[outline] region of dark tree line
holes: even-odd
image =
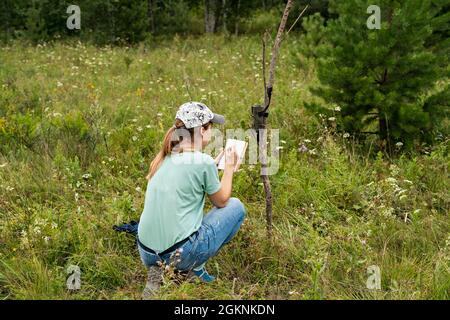
[[[74,1],[60,0],[1,0],[0,5],[0,39],[5,40],[17,38],[24,38],[34,41],[45,41],[56,36],[65,37],[71,37],[75,36],[101,43],[109,43],[124,42],[133,43],[141,41],[150,35],[168,35],[177,33],[188,34],[214,33],[221,32],[238,35],[247,32],[245,25],[255,14],[272,13],[276,22],[284,6],[285,1],[281,0],[78,0]],[[327,19],[328,0],[298,0],[295,5],[291,19],[295,19],[295,14],[308,3],[310,7],[307,14],[319,12]],[[66,11],[68,6],[74,4],[81,8],[81,30],[70,30],[66,28],[66,21],[69,15]],[[271,25],[266,28],[275,28]]]

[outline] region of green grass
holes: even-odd
[[[215,111],[227,115],[227,128],[250,128],[250,107],[263,99],[260,65],[260,39],[248,37],[230,38],[218,37],[180,38],[128,48],[99,48],[78,43],[57,43],[34,47],[18,42],[0,49],[0,298],[16,299],[139,299],[146,280],[146,273],[131,237],[112,231],[112,224],[139,218],[143,203],[148,165],[160,146],[163,135],[172,122],[177,107],[190,98],[184,86],[188,83],[192,97],[210,104]],[[303,104],[314,99],[307,89],[316,82],[313,67],[299,68],[293,39],[288,39],[281,49],[270,121],[271,128],[279,128],[282,142],[280,171],[271,178],[274,197],[274,232],[272,240],[266,239],[264,195],[256,167],[244,165],[235,178],[233,195],[241,199],[247,208],[247,219],[235,239],[207,264],[211,273],[219,277],[214,284],[166,283],[157,298],[166,299],[442,299],[450,299],[450,220],[448,140],[420,154],[397,155],[390,159],[373,153],[373,146],[362,146],[336,132],[331,121],[320,122],[304,111]],[[73,292],[66,290],[66,269],[71,263],[81,268],[81,290]],[[380,266],[382,279],[381,292],[366,289],[367,269],[370,265]],[[303,142],[311,151],[303,153],[297,150]]]

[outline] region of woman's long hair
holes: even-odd
[[[170,128],[169,128],[164,137],[161,149],[152,161],[150,165],[149,172],[146,178],[149,180],[152,178],[162,163],[166,156],[172,153],[173,149],[177,147],[183,139],[183,135],[176,133],[177,129],[183,129],[188,131],[190,135],[191,141],[193,141],[195,130],[197,128],[191,128],[189,129],[185,128],[184,122],[176,118],[175,124]],[[201,126],[206,130],[210,127],[211,123],[209,122]],[[180,149],[179,152],[183,152]]]

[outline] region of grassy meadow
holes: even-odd
[[[0,299],[140,299],[146,279],[146,271],[140,260],[133,237],[113,231],[111,225],[138,219],[142,210],[149,163],[159,149],[163,135],[171,124],[178,106],[189,99],[188,89],[194,100],[203,101],[228,118],[225,128],[251,128],[250,106],[262,102],[261,42],[259,37],[184,37],[145,43],[135,47],[99,47],[73,42],[57,42],[34,46],[19,42],[0,47]],[[351,136],[336,132],[333,119],[318,120],[304,110],[303,103],[316,99],[308,90],[316,81],[313,64],[296,53],[297,40],[288,37],[281,48],[269,121],[270,127],[280,129],[280,169],[271,179],[274,198],[274,232],[271,241],[266,238],[264,195],[257,166],[242,165],[234,180],[233,195],[241,199],[247,210],[247,219],[235,239],[207,264],[207,269],[219,279],[211,284],[165,282],[157,299],[450,299],[450,216],[448,139],[412,154],[396,153],[392,158],[377,152],[375,143],[357,144]],[[81,289],[73,292],[66,288],[66,268],[75,264],[81,269]],[[366,288],[367,267],[377,265],[381,271],[381,291]]]

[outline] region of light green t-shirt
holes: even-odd
[[[146,246],[158,252],[163,251],[180,241],[186,238],[199,228],[202,222],[205,199],[205,193],[213,194],[220,190],[221,185],[219,179],[217,166],[211,156],[197,151],[187,151],[167,156],[155,174],[148,183],[146,193],[144,207],[138,226],[138,238]]]

